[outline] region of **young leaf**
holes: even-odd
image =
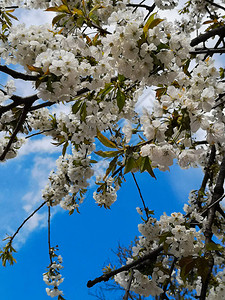
[[[73,114],[76,114],[79,110],[81,106],[82,102],[82,100],[77,100],[73,106],[72,105],[72,110]]]
[[[52,23],[53,26],[59,21],[63,18],[67,16],[64,12],[63,14],[58,15],[53,18]]]
[[[118,88],[117,93],[116,100],[117,98],[117,105],[119,109],[119,112],[121,112],[125,104],[125,100],[126,98],[124,92],[122,92],[120,88]]]
[[[111,141],[106,137],[97,129],[97,137],[102,144],[107,147],[112,148],[117,148],[116,144],[115,143]]]
[[[105,175],[103,179],[105,180],[107,176],[108,176],[111,171],[113,172],[115,170],[117,161],[118,160],[118,156],[114,158],[109,164],[109,166],[106,171]]]
[[[62,154],[64,156],[65,156],[66,150],[69,144],[68,141],[66,141],[63,147]]]
[[[109,158],[117,156],[121,151],[104,151],[98,150],[100,151],[97,151],[94,153],[100,156],[105,158]]]
[[[62,12],[66,13],[71,14],[71,12],[68,7],[68,6],[63,4],[63,5],[52,7],[47,8],[46,11],[49,11]]]
[[[132,170],[137,168],[137,165],[135,159],[131,156],[126,160],[125,165],[124,174],[126,174],[132,171]]]
[[[142,161],[140,167],[140,171],[141,173],[145,171],[147,171],[152,177],[156,179],[155,175],[151,166],[150,160],[148,156],[144,157],[143,156]]]

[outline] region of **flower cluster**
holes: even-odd
[[[63,292],[58,288],[60,284],[64,281],[64,279],[60,273],[60,270],[63,268],[62,263],[62,259],[61,255],[58,255],[58,257],[55,253],[55,249],[53,248],[51,248],[51,254],[50,252],[51,257],[55,259],[55,260],[51,262],[51,263],[48,267],[48,271],[49,272],[43,273],[43,279],[45,283],[49,286],[53,286],[50,288],[46,288],[46,291],[47,295],[52,297],[59,296],[63,295]],[[63,299],[62,296],[61,299]]]
[[[73,154],[59,157],[56,163],[57,165],[57,171],[50,174],[49,178],[49,182],[43,192],[43,198],[47,201],[48,205],[54,206],[60,204],[64,209],[68,210],[72,213],[73,211],[78,209],[79,205],[83,201],[86,190],[89,184],[88,179],[93,175],[93,171],[90,166],[90,159],[84,154],[77,152],[73,149]]]

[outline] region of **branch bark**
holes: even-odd
[[[221,26],[221,27],[211,30],[205,33],[200,35],[197,37],[193,39],[192,40],[190,44],[193,47],[201,43],[201,42],[205,42],[206,41],[210,38],[216,36],[216,35],[223,36],[225,35],[225,26]]]
[[[29,103],[25,105],[19,119],[17,124],[14,130],[14,131],[11,136],[9,141],[0,157],[0,161],[3,161],[5,158],[7,154],[10,149],[11,146],[15,139],[17,134],[21,128],[24,122],[29,111],[29,109],[32,104],[33,103]]]
[[[163,249],[163,246],[159,246],[158,248],[140,258],[122,267],[107,273],[93,280],[89,280],[87,284],[87,287],[91,287],[98,283],[103,281],[107,281],[113,276],[124,271],[130,270],[132,268],[136,267],[140,267],[141,264],[146,262],[147,260],[156,258]]]
[[[11,69],[6,66],[4,66],[0,65],[0,71],[11,76],[15,79],[21,79],[27,81],[35,81],[39,78],[37,76],[26,74],[19,72],[16,71]]]
[[[208,208],[208,216],[205,228],[205,233],[204,231],[205,239],[205,245],[207,248],[207,245],[213,240],[211,240],[213,235],[212,230],[212,228],[218,203],[215,205],[212,204],[216,203],[220,198],[222,201],[224,190],[223,186],[225,177],[225,156],[224,156],[221,164],[220,167],[219,175],[218,175],[216,183],[212,197],[210,205],[213,205],[209,210]],[[211,276],[212,270],[214,264],[214,260],[211,251],[207,250],[205,253],[205,257],[207,257],[208,261],[208,270],[206,280],[202,280],[202,286],[201,291],[200,300],[205,300],[207,291]]]

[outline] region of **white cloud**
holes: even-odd
[[[36,139],[34,140],[30,139],[23,145],[19,152],[19,156],[26,155],[33,153],[40,153],[38,154],[45,153],[51,154],[54,153],[61,152],[61,148],[56,146],[52,144],[52,138],[50,137],[42,137],[44,138]]]
[[[22,9],[18,9],[15,14],[19,20],[20,23],[25,23],[27,27],[31,26],[32,25],[39,25],[47,23],[51,23],[53,18],[54,18],[55,13],[51,12],[46,12],[40,9],[35,9],[37,10],[32,9],[26,10]],[[14,25],[16,25],[19,23],[15,21],[14,20]]]
[[[42,192],[41,192],[47,182],[48,177],[50,172],[55,166],[55,161],[56,160],[49,156],[45,158],[40,157],[36,157],[34,160],[34,165],[31,171],[30,178],[30,190],[24,195],[22,200],[25,203],[23,207],[26,212],[32,212],[34,208],[34,206],[41,202],[42,198],[41,196]]]

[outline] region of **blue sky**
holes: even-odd
[[[94,202],[92,195],[93,189],[89,191],[85,200],[80,209],[80,214],[75,213],[71,216],[59,208],[52,218],[52,245],[59,245],[59,252],[62,256],[64,269],[62,273],[65,280],[62,286],[66,299],[96,299],[89,294],[90,290],[86,286],[87,281],[101,275],[102,268],[110,262],[114,262],[116,258],[112,251],[117,249],[118,243],[127,246],[134,237],[139,235],[137,225],[142,221],[136,211],[137,206],[142,206],[137,189],[130,174],[128,174],[123,187],[118,193],[118,201],[112,205],[110,210],[98,207]],[[48,256],[46,207],[43,207],[39,213],[41,217],[36,220],[31,220],[14,241],[18,252],[15,256],[18,262],[14,266],[0,267],[1,290],[1,296],[3,300],[26,299],[38,300],[50,299],[45,292],[45,285],[42,279],[42,275],[49,263]],[[57,154],[51,155],[39,152],[21,156],[4,164],[0,165],[1,183],[2,191],[0,201],[1,216],[0,221],[0,233],[2,237],[16,229],[27,215],[24,207],[27,203],[28,195],[32,198],[38,191],[44,174],[37,167],[38,163],[40,168],[45,168],[44,162],[48,159],[51,163]],[[148,207],[154,210],[158,218],[164,211],[168,214],[182,210],[183,205],[187,198],[190,190],[199,188],[202,175],[200,170],[196,169],[182,171],[175,165],[170,172],[162,172],[156,171],[157,181],[147,174],[136,174],[137,179]],[[117,295],[108,294],[108,299],[118,299]],[[42,202],[38,202],[34,207],[38,206]],[[94,292],[94,287],[90,292]]]
[[[101,269],[111,261],[115,261],[115,256],[112,251],[117,249],[118,242],[127,247],[134,237],[139,235],[137,227],[141,220],[136,211],[136,206],[143,207],[136,187],[130,174],[127,174],[125,183],[118,193],[118,199],[109,210],[96,206],[92,196],[93,188],[89,191],[85,200],[80,209],[80,214],[75,213],[70,217],[67,212],[57,208],[52,219],[52,246],[59,245],[59,253],[63,258],[63,269],[62,274],[65,280],[61,286],[67,300],[82,299],[96,299],[89,294],[90,290],[86,286],[87,281],[103,274]],[[22,221],[37,207],[41,204],[41,192],[47,180],[49,172],[54,166],[54,162],[60,153],[58,148],[52,146],[49,139],[37,137],[32,139],[21,149],[19,157],[0,165],[1,192],[0,197],[0,239],[4,238],[6,234],[13,234]],[[45,292],[46,285],[41,277],[49,263],[47,237],[47,208],[43,207],[27,224],[15,239],[15,248],[19,251],[15,256],[18,264],[4,268],[0,267],[0,294],[2,300],[44,300],[50,299]],[[197,169],[187,170],[180,170],[178,166],[173,166],[170,172],[162,172],[156,171],[157,180],[152,179],[148,174],[135,174],[149,209],[154,210],[157,218],[164,212],[169,214],[175,211],[181,211],[184,203],[187,202],[189,191],[200,187],[202,175],[201,171]],[[31,11],[21,15],[23,21],[28,24],[41,23],[40,12]],[[30,86],[24,86],[21,81],[17,81],[18,94],[25,96],[24,91],[28,94],[33,93]],[[118,295],[108,294],[106,299],[118,299]],[[149,97],[144,96],[145,104]],[[94,293],[95,287],[90,291]]]

